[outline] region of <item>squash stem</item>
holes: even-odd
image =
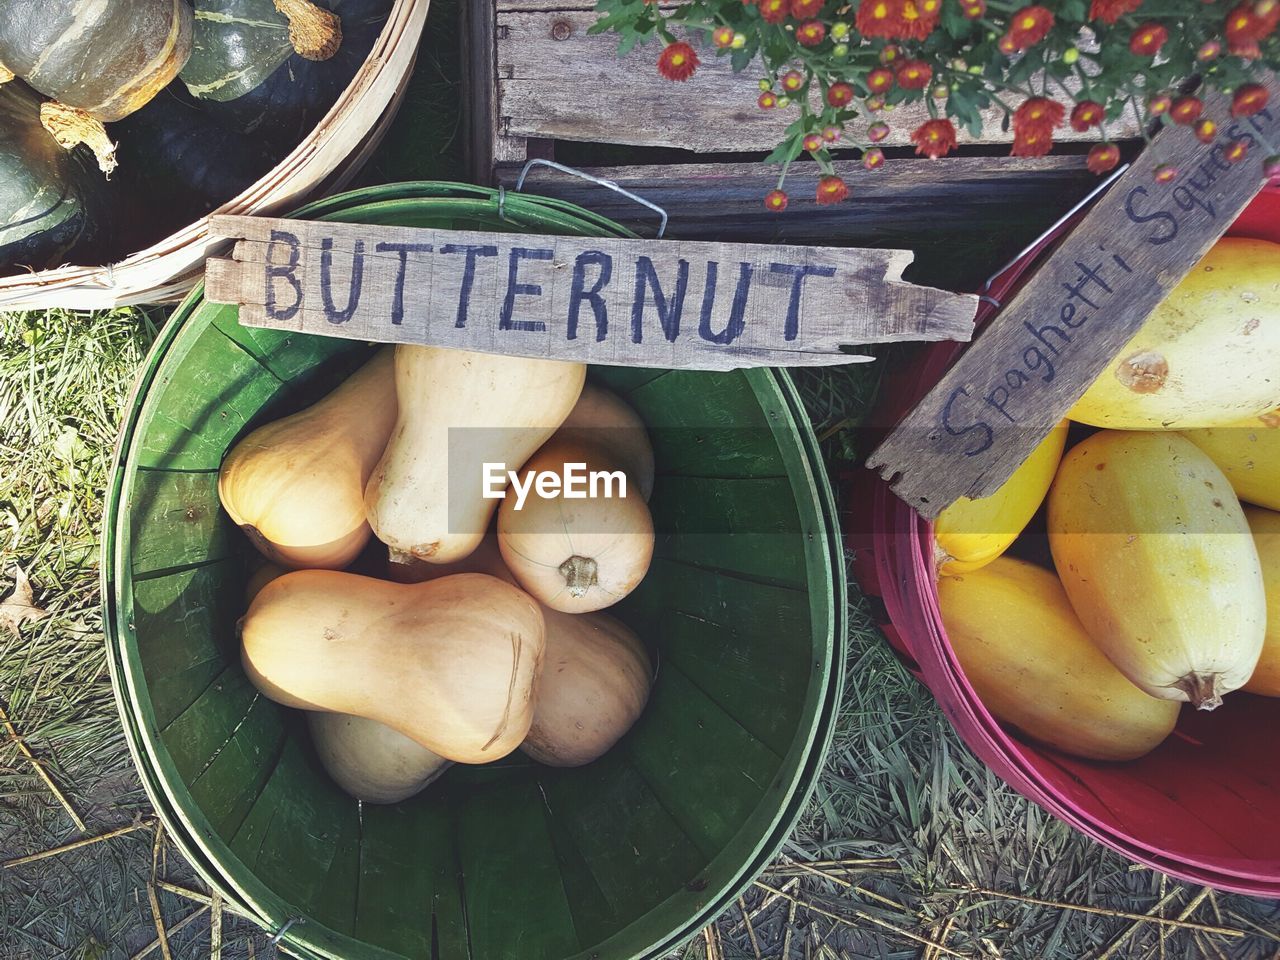
[[[15,79],[15,73],[0,63],[0,85],[2,85],[12,81]]]
[[[598,565],[594,559],[574,554],[561,564],[558,569],[565,579],[570,595],[577,600],[585,596],[590,589],[598,584]]]
[[[274,0],[274,7],[288,19],[290,40],[297,54],[303,58],[315,61],[327,61],[337,53],[342,43],[343,35],[340,17],[330,11],[318,6],[311,0]]]
[[[108,178],[118,165],[116,158],[116,144],[112,142],[102,122],[82,110],[53,101],[41,104],[41,120],[44,127],[64,149],[71,150],[80,144],[88,146],[96,156],[99,168]]]
[[[1215,709],[1222,704],[1222,692],[1220,688],[1221,674],[1210,674],[1190,673],[1177,682],[1175,686],[1186,694],[1191,704],[1198,709],[1207,711]]]

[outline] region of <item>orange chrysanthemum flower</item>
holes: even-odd
[[[1064,105],[1054,100],[1044,97],[1034,97],[1026,100],[1015,110],[1012,123],[1016,134],[1031,132],[1047,134],[1051,140],[1053,130],[1062,123],[1065,113]]]
[[[1230,53],[1251,58],[1257,57],[1260,51],[1258,45],[1260,41],[1270,35],[1280,23],[1280,4],[1273,4],[1266,7],[1264,13],[1259,13],[1258,4],[1243,0],[1227,14],[1224,25],[1224,31]]]
[[[1192,124],[1200,118],[1204,105],[1199,98],[1192,96],[1184,96],[1175,100],[1170,109],[1170,117],[1177,123],[1187,125]]]
[[[1093,146],[1088,153],[1086,164],[1089,171],[1095,174],[1100,175],[1114,169],[1120,160],[1120,151],[1116,145],[1109,143],[1100,143]]]
[[[682,82],[687,80],[693,75],[700,63],[697,53],[691,45],[681,40],[670,44],[663,50],[658,60],[658,70],[661,75],[670,80]]]
[[[941,10],[941,0],[861,0],[855,18],[855,24],[859,32],[868,37],[925,40],[938,26]]]
[[[951,119],[932,119],[925,122],[912,133],[911,140],[916,146],[916,154],[935,159],[946,155],[957,146],[957,134]]]
[[[1142,0],[1092,0],[1088,15],[1089,19],[1096,19],[1108,24],[1113,24],[1122,16],[1136,11],[1142,4]]]
[[[828,88],[826,96],[827,101],[830,106],[838,108],[845,106],[852,102],[854,95],[854,90],[850,84],[842,82],[838,82],[833,84]]]
[[[1168,38],[1168,29],[1161,24],[1153,22],[1148,22],[1137,27],[1131,35],[1129,43],[1130,50],[1137,55],[1154,57]]]
[[[882,150],[877,147],[870,147],[863,153],[862,162],[865,169],[870,170],[878,169],[884,165],[885,161],[885,156]]]
[[[849,195],[849,189],[845,182],[838,176],[823,176],[818,182],[816,194],[816,202],[821,205],[833,205],[846,199]]]
[[[1224,157],[1230,164],[1235,164],[1243,160],[1247,156],[1249,144],[1247,140],[1242,139],[1238,139],[1230,142],[1224,152]]]
[[[1052,28],[1054,23],[1054,14],[1044,6],[1034,5],[1025,7],[1013,14],[1010,18],[1007,36],[1016,50],[1025,50],[1043,40]]]
[[[871,70],[867,75],[866,80],[866,84],[869,90],[873,92],[885,92],[892,88],[894,81],[894,75],[892,71],[886,68],[881,67]]]
[[[1236,117],[1256,114],[1264,108],[1269,100],[1269,93],[1266,88],[1259,84],[1251,83],[1239,87],[1233,97],[1231,109],[1231,114]]]
[[[780,212],[785,210],[788,204],[788,197],[786,193],[780,189],[775,189],[766,194],[764,201],[765,208],[773,212]]]
[[[926,88],[930,82],[932,77],[932,69],[928,63],[915,59],[910,59],[902,62],[896,69],[895,78],[899,86],[909,90]]]
[[[1015,137],[1011,151],[1011,156],[1018,157],[1039,157],[1048,154],[1052,148],[1053,142],[1052,130],[1046,130],[1038,128],[1029,128],[1021,131],[1015,131]]]
[[[1089,100],[1079,102],[1075,105],[1070,115],[1070,123],[1073,129],[1080,133],[1100,124],[1104,117],[1104,109],[1101,103]]]
[[[794,18],[801,20],[816,17],[823,7],[825,0],[791,0],[791,13]]]
[[[787,18],[789,11],[787,0],[760,0],[759,7],[763,19],[770,23],[780,23]]]
[[[799,25],[796,29],[795,34],[799,43],[804,46],[818,46],[826,36],[826,26],[819,20],[808,20]]]

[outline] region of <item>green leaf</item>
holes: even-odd
[[[764,163],[770,165],[778,165],[788,163],[795,160],[802,151],[802,135],[796,134],[783,141],[765,158]]]

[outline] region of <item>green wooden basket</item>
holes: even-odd
[[[113,679],[126,733],[145,786],[171,835],[209,884],[303,958],[494,960],[655,958],[717,914],[771,858],[790,830],[819,772],[839,699],[845,620],[845,584],[833,503],[811,433],[788,376],[766,370],[720,374],[594,367],[591,376],[625,395],[654,431],[658,477],[652,504],[660,535],[653,567],[643,586],[615,611],[656,647],[659,669],[650,704],[634,730],[599,762],[573,771],[540,767],[518,754],[490,767],[455,767],[423,795],[393,807],[360,806],[327,780],[297,715],[258,695],[241,670],[233,625],[242,612],[249,549],[217,501],[216,472],[228,448],[245,430],[315,400],[369,355],[366,344],[240,327],[234,309],[205,303],[198,289],[174,314],[145,363],[122,429],[107,505],[103,593]],[[567,204],[452,184],[404,184],[350,193],[304,208],[298,215],[370,223],[587,235],[626,235],[622,228]]]

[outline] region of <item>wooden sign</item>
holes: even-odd
[[[724,370],[750,366],[838,364],[863,359],[841,348],[876,341],[970,339],[978,298],[905,283],[900,276],[913,257],[909,251],[527,235],[360,225],[244,217],[214,217],[214,232],[237,241],[232,258],[208,261],[205,294],[210,301],[239,305],[242,324],[371,341],[437,345],[477,351],[608,364]]]
[[[961,496],[980,498],[996,491],[1104,370],[1162,300],[1225,231],[1263,185],[1262,162],[1280,133],[1280,111],[1265,111],[1249,118],[1231,119],[1225,96],[1210,99],[1204,115],[1220,121],[1220,135],[1210,144],[1199,143],[1188,126],[1167,128],[1088,212],[931,391],[868,458],[867,465],[888,480],[897,495],[931,519]],[[1229,143],[1247,141],[1250,151],[1244,160],[1232,164],[1225,155]],[[1175,165],[1179,173],[1170,183],[1156,183],[1153,170],[1162,162]],[[1272,103],[1280,92],[1272,82]]]

